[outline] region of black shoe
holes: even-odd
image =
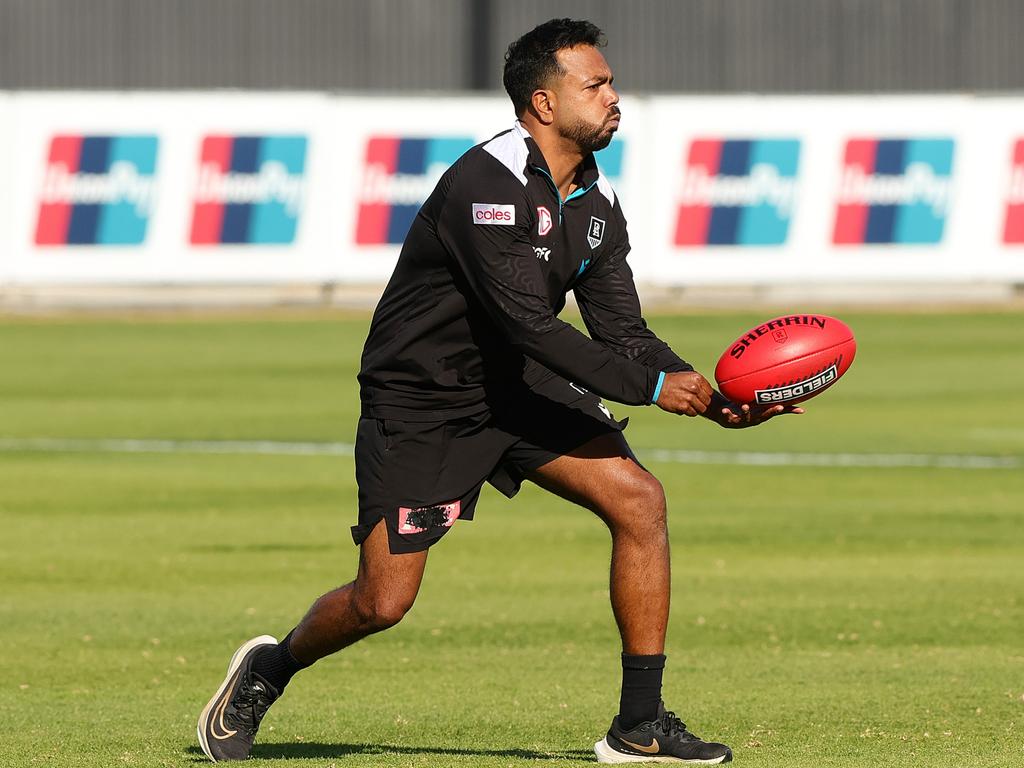
[[[212,761],[239,760],[248,758],[260,722],[272,703],[278,698],[279,692],[259,676],[251,673],[252,662],[258,651],[277,644],[277,640],[268,634],[249,640],[236,651],[229,664],[226,678],[200,715],[197,728],[198,737],[204,752]]]
[[[599,763],[635,763],[644,762],[673,763],[677,762],[696,765],[711,765],[732,761],[732,753],[730,748],[722,744],[704,741],[688,731],[685,724],[672,711],[666,711],[663,704],[659,704],[658,716],[656,720],[640,724],[630,731],[620,729],[618,717],[614,719],[606,737],[595,744],[594,749]]]

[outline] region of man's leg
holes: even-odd
[[[371,634],[391,627],[398,623],[412,606],[419,590],[427,559],[427,551],[393,555],[389,552],[386,525],[382,520],[362,544],[357,574],[354,581],[320,597],[290,634],[289,650],[303,668]]]
[[[394,555],[389,550],[386,524],[382,519],[362,543],[355,581],[319,597],[295,629],[279,644],[270,636],[255,638],[242,646],[232,659],[224,682],[199,716],[198,733],[204,752],[214,761],[242,759],[248,756],[262,717],[279,696],[295,672],[369,635],[397,624],[414,603],[421,582],[427,557],[426,551]]]
[[[623,653],[633,655],[663,654],[670,601],[670,563],[664,491],[659,481],[636,462],[622,434],[615,432],[601,436],[573,451],[527,473],[527,478],[541,487],[594,512],[606,523],[612,536],[610,591],[613,612],[622,638]]]
[[[636,462],[621,432],[605,434],[525,474],[527,478],[543,488],[593,511],[608,525],[612,538],[610,589],[612,607],[623,645],[623,681],[619,712],[606,737],[594,746],[601,763],[626,763],[666,757],[699,764],[711,764],[731,761],[731,751],[726,745],[699,740],[661,702],[661,681],[664,664],[664,648],[670,601],[671,580],[665,494],[660,482]]]

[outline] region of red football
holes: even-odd
[[[795,314],[775,318],[753,328],[742,335],[721,355],[715,370],[715,377],[721,392],[735,403],[780,404],[799,403],[819,394],[837,381],[851,367],[856,351],[856,342],[850,327],[834,317],[810,314]]]

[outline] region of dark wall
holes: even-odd
[[[191,88],[326,89],[391,91],[499,88],[502,54],[509,40],[556,14],[591,19],[607,30],[611,42],[607,54],[623,90],[677,92],[798,92],[1008,90],[1024,88],[1024,3],[1020,0],[75,0],[73,0],[0,0],[0,88],[184,89]]]

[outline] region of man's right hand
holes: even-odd
[[[688,372],[666,373],[662,388],[656,403],[662,409],[672,413],[693,417],[705,413],[711,402],[713,389],[707,380],[700,374],[694,371]]]

